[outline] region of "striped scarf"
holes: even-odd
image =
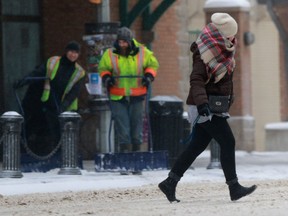
[[[235,58],[234,60],[236,41],[236,37],[233,42],[232,42],[222,35],[214,25],[210,23],[203,29],[196,41],[202,59],[208,68],[208,74],[209,78],[207,82],[208,82],[213,74],[215,80],[215,84],[224,77],[226,73],[231,74],[235,67]]]

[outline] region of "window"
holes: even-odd
[[[39,0],[2,0],[2,15],[6,15],[28,16],[38,16],[40,15],[39,10]]]
[[[1,36],[0,34],[1,41],[0,62],[1,78],[0,103],[1,111],[18,111],[21,115],[20,109],[20,105],[18,104],[14,94],[12,86],[14,81],[21,78],[31,72],[35,66],[41,61],[40,43],[41,21],[39,0],[1,0]],[[19,93],[19,97],[22,98],[25,92],[23,88]]]

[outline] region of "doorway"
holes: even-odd
[[[21,114],[20,108],[13,89],[13,82],[23,77],[33,70],[33,68],[42,60],[40,42],[41,24],[40,1],[36,0],[1,0],[1,45],[1,56],[0,61],[1,69],[0,76],[2,84],[1,89],[0,105],[1,113],[9,111],[15,111]],[[20,99],[22,98],[26,89],[21,89],[17,92]]]

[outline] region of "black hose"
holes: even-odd
[[[22,116],[24,117],[24,112],[21,101],[17,92],[17,88],[13,88],[14,96],[15,94],[16,100],[18,105]],[[47,77],[25,77],[24,80],[37,80],[35,81],[50,79]]]

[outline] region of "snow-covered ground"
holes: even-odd
[[[95,172],[93,161],[84,161],[83,166],[83,170],[81,170],[81,175],[58,175],[59,169],[54,169],[44,173],[39,172],[23,173],[23,178],[0,178],[0,194],[4,196],[38,193],[76,191],[85,191],[109,189],[129,188],[147,185],[156,185],[166,177],[169,170],[162,170],[144,171],[142,175],[120,175],[116,172]],[[237,171],[240,182],[243,181],[275,180],[288,179],[288,152],[253,152],[249,153],[237,150],[236,155]],[[210,151],[205,151],[198,157],[192,166],[185,174],[180,182],[199,182],[203,183],[216,182],[225,182],[221,169],[206,169],[210,161]]]

